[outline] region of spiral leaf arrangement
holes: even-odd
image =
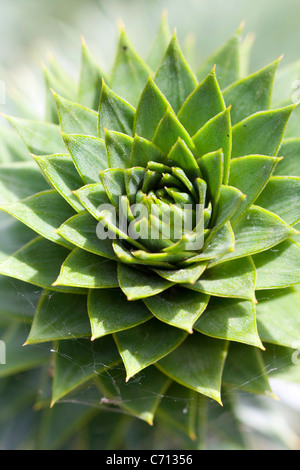
[[[9,362],[0,372],[5,376],[54,362],[51,405],[95,383],[102,402],[115,406],[115,381],[118,376],[119,407],[152,425],[156,413],[174,419],[176,413],[163,398],[164,394],[193,399],[183,426],[194,439],[197,406],[205,396],[222,404],[222,390],[228,387],[272,395],[266,372],[270,357],[291,357],[300,331],[299,313],[300,253],[296,226],[300,219],[300,138],[284,139],[290,117],[296,106],[283,101],[272,107],[272,92],[275,75],[281,58],[253,74],[245,74],[245,41],[241,41],[242,27],[194,73],[181,51],[176,34],[171,35],[164,17],[146,62],[139,57],[122,27],[114,65],[110,77],[104,74],[83,42],[79,85],[73,83],[53,60],[45,71],[48,89],[46,118],[44,122],[7,117],[22,139],[13,146],[8,130],[3,145],[10,149],[10,158],[0,166],[1,209],[18,220],[8,230],[9,247],[1,261],[3,296],[8,299],[2,313],[13,312],[12,344],[17,345],[23,332],[21,322],[26,316],[30,329],[24,348],[11,368]],[[35,317],[26,314],[26,305],[16,306],[15,285],[8,278],[15,278],[22,295],[36,305]],[[51,357],[48,348],[36,350],[35,344],[53,343]],[[23,156],[25,143],[31,156]],[[178,237],[178,219],[182,230]]]

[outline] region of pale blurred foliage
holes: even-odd
[[[194,46],[194,66],[201,62],[245,20],[245,33],[253,32],[255,36],[250,70],[256,70],[285,53],[283,65],[300,58],[300,29],[298,23],[300,16],[300,0],[111,0],[0,0],[0,80],[4,81],[7,91],[6,103],[0,106],[1,112],[26,116],[43,118],[44,108],[44,83],[41,62],[47,62],[48,54],[53,54],[69,73],[77,78],[80,66],[80,36],[84,36],[88,46],[105,70],[109,71],[112,64],[118,34],[117,23],[122,18],[129,35],[141,56],[145,57],[160,20],[162,10],[167,9],[171,28],[176,26],[180,43]],[[280,402],[266,397],[247,397],[242,399],[239,405],[239,418],[248,430],[248,436],[252,448],[300,449],[299,437],[300,395],[298,386],[285,386],[280,382],[274,384]],[[14,101],[19,103],[16,108]]]

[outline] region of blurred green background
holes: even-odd
[[[132,0],[0,0],[0,80],[5,84],[7,91],[5,103],[0,105],[0,110],[9,114],[15,113],[13,98],[22,97],[25,110],[29,105],[35,115],[43,116],[45,91],[41,62],[46,62],[49,54],[55,55],[64,67],[77,78],[79,72],[81,48],[80,36],[84,37],[89,47],[105,70],[110,71],[116,46],[118,31],[116,26],[121,18],[124,22],[126,29],[138,52],[144,58],[160,21],[162,10],[167,9],[171,28],[176,27],[180,42],[187,40],[195,43],[195,59],[197,63],[201,62],[245,21],[245,34],[252,32],[255,36],[250,66],[251,70],[256,70],[284,54],[281,67],[300,58],[300,0]],[[268,447],[272,448],[269,438],[274,439],[275,447],[300,448],[299,439],[299,425],[300,403],[299,387],[283,385],[279,382],[272,385],[281,402],[264,398],[258,399],[262,407],[258,413],[255,401],[241,405],[240,416],[249,429],[249,435],[254,437],[256,448],[265,446],[264,436],[268,436]],[[22,114],[22,109],[18,109],[18,115]]]
[[[117,23],[121,18],[124,22],[127,30],[140,55],[145,56],[160,19],[162,9],[167,9],[171,27],[176,26],[179,38],[182,43],[188,34],[188,41],[195,41],[196,62],[200,63],[236,29],[245,20],[245,33],[251,32],[255,34],[255,39],[251,61],[251,70],[256,70],[284,54],[282,66],[300,57],[300,30],[299,26],[300,12],[300,0],[115,0],[12,0],[0,0],[0,80],[4,80],[10,93],[17,95],[22,92],[23,98],[42,113],[42,95],[43,77],[40,68],[41,61],[47,61],[48,54],[55,54],[74,76],[78,75],[80,59],[80,38],[82,34],[98,61],[109,71],[117,39]],[[10,112],[10,102],[8,97],[5,109],[1,106],[1,111]]]

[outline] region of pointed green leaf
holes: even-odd
[[[150,75],[139,101],[136,111],[134,122],[134,134],[150,140],[152,140],[159,122],[165,114],[168,108],[172,108],[170,104],[154,82]]]
[[[192,140],[187,132],[172,111],[173,110],[168,109],[163,117],[159,123],[154,135],[152,142],[158,147],[163,153],[168,154],[172,147],[178,141],[178,137],[182,139],[190,150],[194,151],[195,147]]]
[[[222,373],[227,353],[227,342],[210,338],[196,332],[189,336],[177,349],[166,357],[159,361],[157,365],[159,369],[174,380],[181,384],[213,399],[221,404],[221,397],[220,393]]]
[[[0,169],[0,203],[3,204],[14,202],[32,195],[38,192],[49,189],[49,185],[41,172],[35,162],[32,161],[28,162],[18,162],[5,164],[1,164]]]
[[[227,108],[209,121],[194,135],[193,140],[199,157],[202,157],[203,155],[217,151],[221,149],[224,156],[223,182],[227,183],[228,179],[231,147],[231,131],[230,112],[230,108]]]
[[[167,48],[171,39],[171,33],[166,12],[163,12],[159,28],[155,36],[150,48],[146,61],[152,70],[156,70],[161,62],[162,61],[164,52]]]
[[[234,299],[228,299],[213,297],[210,301],[208,306],[194,326],[196,330],[206,335],[221,339],[239,342],[262,348],[262,345],[257,331],[255,305],[253,301]]]
[[[1,363],[0,374],[1,379],[8,376],[12,376],[24,371],[32,369],[48,363],[50,358],[49,348],[44,348],[33,346],[22,347],[25,339],[26,331],[21,323],[11,324],[11,327],[6,332],[6,336],[1,334],[1,339],[4,341],[6,350],[6,356],[7,360],[5,365]]]
[[[275,170],[274,175],[283,176],[291,176],[300,177],[300,164],[299,166],[300,158],[300,138],[292,138],[290,139],[283,140],[280,150],[281,155],[285,158],[280,161]]]
[[[226,87],[240,78],[240,39],[243,25],[241,25],[237,31],[215,52],[201,65],[197,72],[197,76],[199,81],[204,79],[215,64],[216,66],[216,77],[222,89]]]
[[[166,280],[155,274],[146,270],[142,270],[125,265],[123,263],[119,263],[118,271],[118,275],[119,283],[120,287],[125,294],[129,300],[135,300],[149,297],[157,294],[171,287],[174,283],[170,281]]]
[[[300,221],[300,178],[279,176],[275,176],[270,178],[268,183],[256,202],[259,205],[281,217],[288,225],[294,225]]]
[[[135,109],[127,102],[116,94],[104,83],[102,85],[102,90],[100,99],[99,112],[98,132],[101,138],[105,139],[105,129],[120,132],[129,135],[133,135],[133,124],[135,113]]]
[[[204,179],[207,184],[207,193],[210,200],[212,204],[213,211],[216,211],[221,189],[223,178],[223,160],[224,156],[221,150],[210,153],[203,156],[197,160],[200,169]]]
[[[111,131],[105,131],[105,143],[107,154],[108,167],[113,168],[128,168],[130,164],[130,159],[133,142],[133,138],[125,134],[117,132]]]
[[[53,153],[57,153],[65,151],[65,146],[61,136],[59,126],[55,124],[10,117],[6,118],[17,131],[25,144],[31,153],[39,155],[45,155]]]
[[[251,115],[257,112],[269,109],[270,105],[274,78],[279,63],[281,59],[278,59],[257,72],[239,81],[232,84],[223,91],[223,95],[227,106],[231,105],[231,117],[233,125],[241,121]]]
[[[113,261],[82,250],[80,248],[76,248],[68,256],[63,263],[58,277],[53,285],[58,286],[70,286],[88,288],[110,288],[118,286],[117,273],[117,264]]]
[[[118,208],[119,206],[119,198],[126,194],[125,177],[125,173],[124,169],[115,168],[117,169],[107,169],[101,174],[103,186],[104,186],[106,193],[110,200],[113,205]]]
[[[101,208],[102,204],[109,204],[111,203],[102,184],[103,183],[97,183],[88,185],[82,187],[76,191],[74,193],[84,208],[98,221],[101,212]]]
[[[198,254],[194,257],[190,258],[184,262],[184,265],[188,265],[191,263],[203,261],[212,259],[217,258],[223,254],[234,250],[235,241],[233,231],[230,222],[226,222],[220,230],[217,231],[215,235],[211,240],[212,241],[205,242],[202,253]]]
[[[88,309],[92,332],[92,340],[112,333],[129,329],[134,327],[151,319],[152,315],[142,301],[129,302],[123,293],[119,289],[115,291],[103,289],[99,290],[92,290],[89,295],[88,302]]]
[[[149,161],[163,163],[166,158],[164,154],[151,142],[143,138],[136,135],[133,141],[130,159],[129,167],[137,166],[146,168]]]
[[[197,85],[197,80],[185,60],[180,49],[176,35],[174,33],[164,57],[156,73],[155,80],[156,84],[171,104],[173,109],[177,113],[186,99],[193,91]]]
[[[67,134],[83,134],[95,136],[97,137],[98,133],[97,127],[98,125],[98,113],[88,108],[66,99],[53,92],[57,107],[59,118],[60,126],[62,131]]]
[[[300,295],[293,287],[286,289],[265,291],[257,291],[257,297],[258,303],[256,308],[257,312],[257,321],[259,334],[263,341],[288,347],[295,347],[299,338],[300,318],[299,320],[300,302]]]
[[[125,366],[127,374],[127,380],[150,365],[157,362],[164,356],[169,354],[181,344],[188,334],[176,328],[171,327],[155,319],[152,320],[138,326],[125,331],[116,333],[115,337],[119,352],[121,356]]]
[[[230,386],[234,389],[238,388],[251,393],[263,394],[274,397],[268,381],[267,371],[264,364],[263,359],[262,352],[255,347],[232,342],[230,345],[223,376],[223,382]]]
[[[46,238],[52,241],[67,247],[67,248],[73,245],[63,240],[55,231],[63,222],[74,214],[73,210],[55,190],[49,190],[34,195],[22,200],[1,207],[2,210],[16,218],[36,232]]]
[[[84,183],[89,184],[100,182],[99,171],[106,169],[108,165],[107,161],[105,145],[103,140],[91,136],[81,135],[71,135],[63,134],[64,141],[72,157],[75,166]]]
[[[84,208],[73,193],[73,191],[79,188],[84,184],[78,173],[70,156],[61,154],[62,155],[35,156],[36,161],[51,184],[70,205],[79,213]]]
[[[196,282],[206,268],[206,262],[201,263],[194,263],[193,265],[186,268],[169,270],[164,269],[162,270],[156,269],[155,272],[164,278],[172,282],[177,283],[192,283]]]
[[[120,408],[126,413],[134,416],[152,425],[157,409],[160,404],[161,400],[170,384],[170,380],[153,366],[148,367],[147,371],[139,376],[138,380],[134,379],[126,383],[125,371],[120,370],[119,365],[107,372],[107,377],[102,375],[99,379],[99,387],[105,395],[101,401],[104,406],[106,402],[113,404],[117,402]],[[118,393],[116,401],[116,383],[118,383]]]
[[[81,65],[79,83],[79,101],[82,105],[97,111],[99,107],[99,104],[102,86],[102,81],[105,75],[99,66],[88,47],[82,38]],[[55,89],[57,87],[51,87]],[[67,96],[64,93],[63,96]]]
[[[191,181],[192,181],[196,178],[201,176],[197,162],[194,156],[185,143],[180,137],[171,149],[168,155],[168,163],[174,166],[181,168],[186,174]]]
[[[170,325],[187,331],[187,332],[192,333],[194,324],[207,306],[209,298],[208,295],[190,291],[190,292],[183,288],[170,289],[153,297],[145,298],[144,302],[152,313],[160,320]]]
[[[188,288],[214,296],[254,300],[254,293],[256,277],[255,267],[250,257],[243,257],[245,258],[225,262],[218,266],[207,269],[201,277],[199,281],[192,285],[186,285]]]
[[[55,123],[59,123],[55,101],[51,92],[51,89],[55,89],[58,93],[68,99],[76,101],[78,97],[78,93],[76,81],[67,73],[55,59],[51,56],[48,67],[43,66],[44,76],[45,74],[46,94],[46,120]]]
[[[247,155],[263,155],[276,156],[279,150],[287,123],[290,116],[296,105],[292,105],[284,108],[260,112],[250,116],[234,126],[232,132],[232,157],[234,158]],[[265,139],[267,135],[269,139]]]
[[[31,328],[26,344],[32,344],[58,340],[78,338],[91,335],[91,329],[87,312],[87,301],[86,296],[80,295],[62,293],[46,292],[41,297]]]
[[[147,65],[143,62],[134,49],[123,27],[122,27],[119,40],[118,48],[112,73],[112,89],[134,106],[136,105],[148,78],[150,70]]]
[[[119,359],[117,351],[111,338],[107,337],[97,341],[92,342],[88,340],[75,340],[59,341],[55,349],[55,359],[53,384],[52,405],[64,396],[72,391],[95,376],[100,374],[117,363]]]
[[[230,163],[230,167],[229,184],[243,192],[246,196],[245,200],[242,203],[233,216],[232,220],[237,221],[252,203],[256,201],[257,198],[267,183],[280,159],[274,157],[270,157],[259,155],[250,155],[248,156],[232,159]]]
[[[37,238],[27,244],[12,255],[3,260],[0,264],[0,273],[7,276],[12,277],[42,287],[51,288],[52,284],[56,278],[59,272],[61,266],[69,252],[69,250],[55,243],[53,243],[43,238]],[[72,291],[74,289],[67,289]]]
[[[97,227],[98,221],[87,212],[83,212],[72,217],[58,228],[57,233],[66,240],[78,247],[89,252],[108,258],[116,260],[118,259],[113,250],[112,245],[112,240],[108,238],[101,240],[97,235]]]
[[[258,206],[252,205],[233,228],[235,240],[235,248],[233,252],[226,254],[219,259],[218,259],[210,264],[212,265],[218,264],[224,260],[240,258],[267,250],[278,244],[293,234],[294,230],[290,226],[285,223],[276,215]]]
[[[208,75],[198,86],[186,100],[178,113],[178,118],[190,135],[195,135],[198,131],[201,128],[212,118],[225,110],[224,100],[217,81],[215,73],[215,69],[214,67]]]
[[[216,232],[218,230],[233,217],[236,212],[245,199],[247,197],[236,188],[232,186],[221,186],[219,200],[218,204],[217,209],[213,216],[213,226],[211,230],[210,235],[208,239],[210,241],[212,237]]]
[[[296,243],[292,241],[284,241],[284,242],[270,250],[263,252],[253,256],[253,260],[255,264],[257,273],[256,290],[267,289],[275,289],[292,286],[300,283],[300,246]]]

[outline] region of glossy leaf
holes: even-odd
[[[234,158],[247,155],[263,155],[276,156],[279,150],[287,123],[290,116],[296,105],[292,105],[287,107],[275,110],[265,111],[257,113],[245,119],[233,127],[232,134],[232,157]],[[265,138],[267,134],[268,139]]]
[[[178,140],[178,137],[182,139],[190,150],[194,152],[194,145],[189,135],[172,111],[173,110],[168,109],[163,117],[159,123],[154,135],[152,142],[164,153],[167,155],[173,146]]]
[[[261,192],[264,188],[278,163],[281,163],[280,159],[274,157],[270,157],[259,155],[250,155],[248,156],[232,159],[230,163],[230,167],[229,184],[243,192],[246,196],[245,200],[244,200],[233,216],[232,220],[237,221],[247,209],[250,205],[254,203]]]
[[[85,107],[73,102],[66,99],[60,96],[53,92],[56,103],[59,117],[60,126],[62,131],[67,134],[84,134],[93,136],[97,136],[98,134],[97,128],[98,124],[98,114],[94,111],[89,108]]]
[[[133,47],[123,27],[122,26],[120,33],[118,48],[112,73],[112,89],[135,107],[146,82],[150,71],[148,67],[140,58]]]
[[[83,181],[78,174],[71,158],[67,155],[51,155],[47,156],[36,156],[35,159],[42,170],[44,174],[51,184],[70,205],[79,213],[84,208],[73,193],[73,191],[79,188],[83,185]]]
[[[280,150],[280,154],[284,157],[279,163],[274,171],[274,175],[283,176],[291,176],[300,177],[300,168],[299,164],[300,158],[300,138],[292,138],[283,140]]]
[[[145,270],[141,270],[119,263],[118,270],[118,275],[119,283],[120,287],[127,297],[128,300],[135,300],[149,297],[158,294],[172,286],[173,282],[164,279],[157,275],[155,275],[151,272]]]
[[[52,284],[58,275],[61,265],[66,257],[69,253],[69,250],[62,246],[51,242],[43,238],[37,238],[30,242],[13,254],[5,259],[0,264],[0,272],[1,274],[34,284],[41,287],[51,288]]]
[[[114,291],[104,289],[99,290],[97,289],[90,292],[88,300],[88,309],[92,332],[92,340],[113,333],[135,327],[140,324],[152,319],[152,315],[145,305],[141,301],[129,302],[124,295],[119,289]]]
[[[137,135],[136,135],[133,140],[131,153],[129,167],[137,166],[146,168],[149,161],[162,163],[166,160],[166,156],[162,153],[158,147],[157,147],[151,142]]]
[[[101,205],[104,204],[110,204],[110,200],[107,195],[103,186],[102,183],[96,183],[81,187],[81,188],[73,192],[82,205],[82,207],[86,209],[96,220],[99,220]]]
[[[72,247],[72,244],[65,241],[59,236],[55,230],[68,218],[74,215],[74,211],[56,191],[52,190],[38,193],[23,200],[2,206],[1,209],[16,218],[36,232],[46,238],[67,247]]]
[[[236,298],[252,300],[254,299],[254,293],[256,277],[255,268],[251,258],[245,257],[244,258],[230,261],[206,270],[198,282],[192,285],[186,285],[186,287],[214,296]]]
[[[57,233],[66,240],[72,244],[84,250],[106,258],[117,260],[117,258],[112,248],[112,241],[108,238],[103,240],[98,237],[97,232],[97,220],[87,212],[83,212],[70,218],[58,228]]]
[[[58,340],[80,338],[91,335],[91,330],[87,312],[87,301],[86,296],[45,291],[41,297],[39,303],[31,328],[26,344],[31,344],[47,342]],[[70,310],[72,313],[70,316]]]
[[[99,171],[108,168],[105,145],[103,140],[94,137],[83,135],[71,135],[63,134],[64,141],[72,157],[75,166],[84,183],[89,184],[100,182]]]
[[[300,247],[297,243],[290,241],[284,241],[284,242],[269,250],[253,256],[253,260],[255,264],[257,273],[256,290],[267,289],[275,289],[292,286],[300,283]]]
[[[121,168],[125,169],[129,167],[132,146],[133,144],[133,138],[125,134],[117,132],[111,131],[106,131],[105,136],[105,143],[107,154],[107,160],[109,168]]]
[[[134,120],[134,134],[149,140],[152,140],[159,122],[165,114],[168,108],[172,107],[166,98],[154,82],[150,75],[138,103]]]
[[[239,81],[232,84],[223,91],[223,95],[227,106],[231,105],[231,117],[233,125],[241,121],[251,115],[257,112],[269,109],[271,101],[271,96],[275,74],[280,60],[280,58],[257,72]]]
[[[144,302],[152,313],[160,320],[172,326],[185,330],[189,333],[193,333],[193,325],[208,305],[209,296],[207,295],[196,292],[189,292],[183,288],[175,288],[173,289],[169,289],[162,293],[149,298],[145,298]]]
[[[257,312],[257,319],[259,335],[266,342],[294,348],[298,340],[299,322],[300,294],[293,288],[284,289],[265,291],[257,291],[257,297],[258,303],[256,308]]]
[[[176,328],[173,328],[153,318],[152,320],[136,327],[122,332],[116,333],[115,337],[119,352],[121,356],[125,366],[127,374],[127,381],[136,374],[150,365],[156,362],[179,346],[188,334]]]
[[[17,131],[30,152],[37,155],[47,155],[53,153],[65,152],[65,147],[60,132],[59,125],[44,122],[34,121],[19,118],[7,117],[8,120]]]
[[[267,185],[256,202],[259,205],[276,214],[289,225],[294,225],[300,221],[300,209],[299,205],[300,191],[300,178],[292,177],[275,176],[271,177]],[[276,198],[273,196],[276,195]]]
[[[221,404],[221,395],[220,393],[222,373],[227,353],[227,342],[210,338],[196,332],[190,336],[171,354],[159,361],[157,365],[160,370],[177,382],[183,385],[209,397]]]
[[[276,215],[258,206],[252,205],[233,228],[235,240],[235,248],[233,252],[226,254],[211,264],[216,264],[225,260],[240,258],[267,250],[278,244],[292,235],[293,235],[294,231],[290,226],[285,223]]]
[[[228,108],[211,119],[194,135],[193,139],[199,158],[206,154],[217,151],[221,149],[224,157],[223,182],[227,182],[228,178],[231,147],[231,131],[230,112],[230,108]]]
[[[262,348],[262,344],[257,330],[255,304],[249,300],[231,299],[227,299],[215,297],[211,298],[208,306],[194,326],[195,330],[212,337],[232,341],[244,343]]]
[[[118,286],[117,273],[117,264],[113,261],[87,252],[76,247],[70,254],[62,264],[60,274],[53,285],[58,286],[70,286],[88,288],[110,288]]]
[[[189,133],[191,135],[195,135],[199,129],[205,125],[212,118],[225,110],[224,100],[216,78],[215,69],[214,67],[206,78],[202,81],[186,100],[178,113],[178,117],[180,121]]]
[[[103,82],[99,108],[99,114],[98,131],[99,135],[103,140],[105,137],[105,129],[123,133],[125,134],[132,135],[135,110],[131,105],[119,96],[117,95]]]

